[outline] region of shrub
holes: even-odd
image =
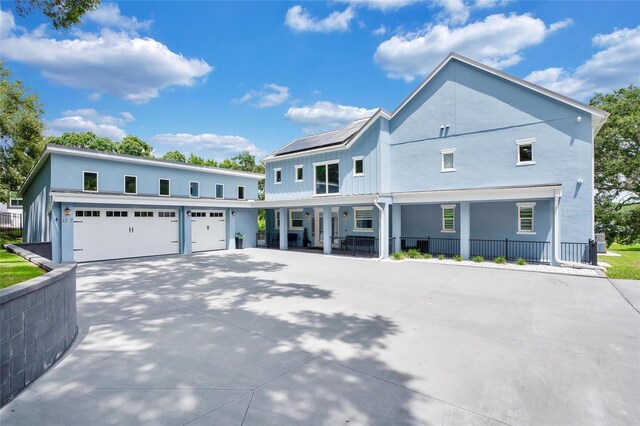
[[[456,256],[453,256],[453,258],[455,261],[459,261],[458,262],[463,260],[462,256],[458,255],[454,255]]]
[[[406,258],[406,253],[403,251],[398,251],[393,253],[392,258],[395,260],[401,260]]]
[[[409,249],[406,253],[408,258],[414,259],[418,259],[422,258],[422,253],[417,249]]]
[[[493,259],[495,263],[499,264],[503,264],[506,263],[507,260],[506,259],[504,256],[499,256]]]
[[[442,255],[438,255],[438,259],[440,260],[444,260],[445,258],[445,256],[441,254]]]
[[[431,259],[432,257],[433,256],[429,253],[425,253],[424,255],[423,253],[423,258],[426,259]]]
[[[523,258],[520,257],[516,259],[515,263],[518,265],[519,265],[523,266],[527,264],[526,260]]]
[[[476,256],[471,259],[475,262],[480,263],[484,262],[484,258],[481,256]]]

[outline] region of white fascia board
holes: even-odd
[[[522,187],[502,188],[471,189],[444,191],[393,193],[393,202],[400,204],[431,203],[454,202],[472,201],[477,202],[484,201],[525,200],[547,198],[553,198],[562,189],[562,185],[551,185],[547,186]]]
[[[102,152],[88,151],[49,145],[44,152],[61,154],[80,157],[103,159],[114,161],[151,165],[159,167],[174,168],[178,169],[202,172],[213,174],[218,174],[258,179],[262,179],[266,176],[256,173],[246,172],[217,168],[213,168],[201,166],[163,161],[156,159],[150,159],[142,157],[138,157],[118,155]]]
[[[378,196],[376,195],[361,195],[357,196],[328,196],[304,199],[286,199],[280,200],[254,201],[252,205],[255,208],[271,208],[294,207],[312,207],[344,205],[361,204],[372,204]]]
[[[115,195],[98,195],[94,193],[89,194],[79,193],[58,193],[52,192],[51,195],[54,202],[77,203],[102,204],[129,205],[142,205],[186,207],[208,207],[231,208],[253,208],[253,200],[244,201],[217,199],[187,198],[173,198],[164,196],[150,197]]]
[[[40,156],[34,166],[33,166],[24,182],[18,191],[18,195],[22,196],[24,191],[28,185],[33,179],[43,165],[50,154],[48,150],[46,149]]]

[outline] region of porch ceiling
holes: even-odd
[[[393,204],[400,204],[425,203],[434,202],[492,201],[515,200],[522,200],[546,198],[552,198],[562,195],[562,184],[551,184],[549,185],[517,186],[505,187],[484,188],[415,192],[393,193]]]

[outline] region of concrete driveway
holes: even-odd
[[[155,258],[80,265],[78,279],[79,337],[67,357],[0,411],[1,425],[188,424],[192,425],[289,424],[509,424],[567,425],[636,424],[640,421],[640,316],[606,279],[418,263],[336,258],[307,253],[249,249],[231,253],[219,252],[183,257]]]

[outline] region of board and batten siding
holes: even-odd
[[[199,181],[199,194],[201,198],[215,198],[215,184],[224,184],[224,199],[237,199],[237,185],[245,186],[245,199],[258,200],[258,180],[253,178],[206,172],[202,172],[195,169],[181,169],[166,167],[161,164],[140,164],[108,159],[97,159],[52,153],[52,180],[51,185],[53,189],[82,191],[83,171],[99,172],[99,192],[117,193],[124,194],[124,175],[130,175],[137,176],[137,195],[143,195],[158,196],[159,178],[170,178],[170,196],[189,197],[189,181]]]
[[[585,112],[458,61],[450,61],[390,122],[391,192],[401,192],[557,184],[562,184],[563,192],[561,203],[561,240],[586,242],[592,236],[593,223],[592,146],[591,117]],[[534,165],[517,165],[517,140],[534,138],[533,152]],[[441,153],[442,149],[454,149],[454,172],[441,172]]]
[[[266,200],[301,199],[314,197],[314,170],[313,163],[335,160],[339,160],[340,195],[361,195],[379,192],[380,184],[380,152],[378,145],[381,132],[381,125],[382,119],[377,119],[353,144],[349,149],[339,150],[323,153],[271,161],[266,164],[266,179],[265,184]],[[364,156],[364,176],[355,177],[353,167],[353,157]],[[303,182],[295,182],[295,165],[303,165]],[[274,183],[274,171],[277,167],[282,169],[282,181],[279,185]],[[386,128],[385,123],[382,123],[383,132]]]
[[[23,228],[24,226],[23,239],[24,242],[36,242],[49,241],[50,235],[50,219],[48,213],[50,201],[49,196],[49,192],[51,185],[51,174],[52,168],[51,163],[51,159],[47,159],[31,183],[25,190],[23,194]]]

